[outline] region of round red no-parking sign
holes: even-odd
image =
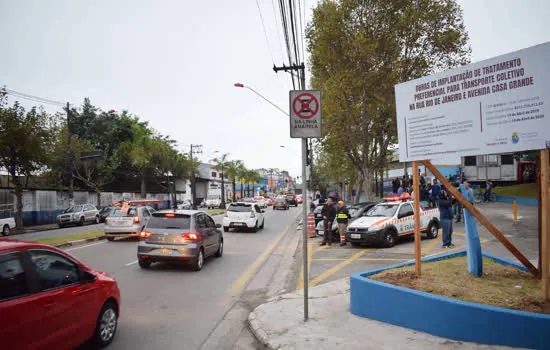
[[[313,95],[309,93],[303,93],[296,96],[292,103],[292,107],[294,112],[299,118],[304,119],[309,119],[314,117],[318,114],[320,104],[317,98]]]

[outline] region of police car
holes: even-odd
[[[385,247],[390,247],[394,246],[400,237],[406,236],[414,234],[414,221],[413,202],[396,197],[390,199],[373,207],[363,216],[354,221],[348,225],[346,233],[346,240],[354,246],[359,246],[362,244],[381,244]],[[433,239],[437,237],[440,226],[441,228],[440,220],[439,209],[426,209],[420,208],[420,216],[421,232],[425,232],[429,239]]]

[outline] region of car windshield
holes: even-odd
[[[65,210],[65,213],[68,213],[81,212],[83,208],[81,205],[77,205],[79,206],[74,206],[69,208]]]
[[[251,211],[251,207],[252,206],[240,203],[239,203],[237,204],[231,204],[228,209],[228,211],[233,212],[249,212]]]
[[[129,208],[127,212],[123,212],[121,211],[121,207],[116,207],[116,208],[111,215],[111,216],[116,217],[122,217],[133,216],[137,215],[137,209],[135,208]]]
[[[399,205],[395,204],[380,204],[375,206],[368,211],[366,216],[373,217],[392,217],[395,213]]]
[[[278,203],[282,202],[286,202],[286,199],[284,198],[280,198],[280,197],[276,199],[276,202],[280,202]]]
[[[356,207],[350,207],[348,208],[350,216],[353,217],[357,216],[359,213],[361,209]]]
[[[189,215],[183,215],[179,214],[173,217],[159,216],[154,216],[148,221],[147,225],[147,229],[170,229],[187,230],[190,228],[190,224],[191,220]]]

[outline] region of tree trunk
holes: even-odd
[[[141,176],[141,196],[144,200],[146,197],[146,187],[145,176],[144,171]]]
[[[236,200],[236,182],[234,178],[232,181],[232,186],[233,190],[232,197],[234,203]]]
[[[220,207],[221,209],[225,209],[225,186],[223,173],[223,169],[222,167],[221,185],[221,207]]]
[[[241,184],[240,188],[241,186],[240,190],[241,194],[241,200],[243,199],[244,195],[244,185],[242,181],[241,180],[240,186]]]
[[[365,201],[369,202],[373,200],[373,193],[372,184],[373,186],[372,179],[372,170],[368,169],[367,169],[363,175],[364,176],[365,196]]]
[[[97,199],[97,208],[100,208],[101,206],[100,193],[101,193],[98,189],[96,193]]]
[[[363,180],[364,180],[362,176],[361,175],[358,181],[356,191],[356,195],[354,203],[358,203],[360,198],[360,196],[363,186]]]
[[[16,203],[16,218],[15,216],[16,226],[17,230],[19,231],[23,229],[23,197],[23,190],[22,186],[19,182],[14,180],[15,187]]]

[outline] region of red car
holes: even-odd
[[[100,347],[105,347],[112,342],[117,328],[120,305],[120,295],[116,280],[105,273],[94,271],[69,254],[52,246],[17,240],[0,239],[0,349],[73,349],[90,340]]]

